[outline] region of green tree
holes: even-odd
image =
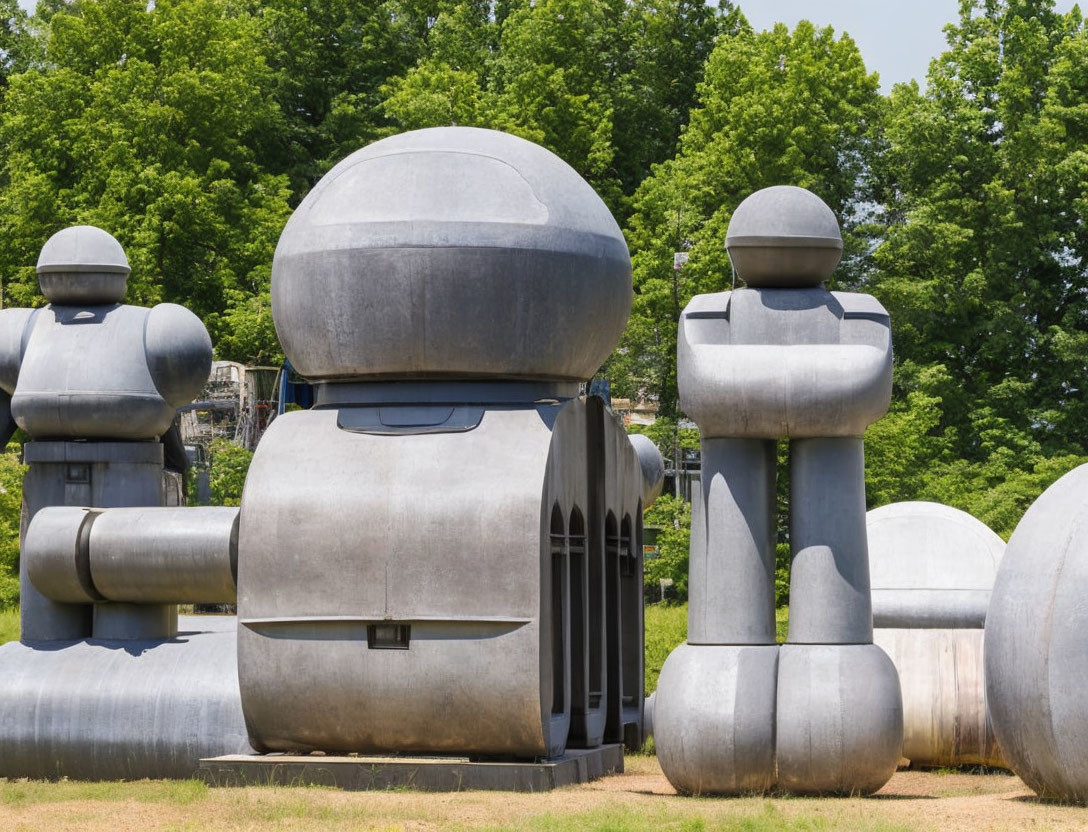
[[[245,481],[254,453],[227,440],[220,439],[213,442],[208,449],[209,471],[209,483],[211,495],[211,505],[228,506],[239,506]],[[194,477],[190,477],[190,485],[192,489]],[[195,496],[190,493],[190,500]]]
[[[728,1],[719,9],[694,0],[542,0],[532,3],[522,1],[503,4],[480,2],[441,2],[428,41],[428,52],[414,68],[383,86],[385,113],[404,129],[453,124],[494,127],[512,132],[548,147],[584,175],[622,220],[627,211],[627,199],[654,164],[670,156],[686,119],[704,63],[720,31],[736,18]]]
[[[262,52],[273,72],[274,95],[285,122],[286,131],[279,134],[265,161],[271,171],[288,174],[294,205],[302,198],[319,177],[341,158],[387,133],[390,123],[379,108],[382,86],[388,79],[406,72],[425,52],[428,33],[438,12],[438,0],[310,0],[304,4],[292,0],[250,0],[248,5],[264,32]]]
[[[7,185],[0,194],[1,225],[7,245],[0,252],[5,304],[40,303],[33,266],[44,239],[63,226],[82,221],[105,227],[124,244],[133,269],[127,298],[132,302],[180,301],[204,317],[217,341],[225,321],[245,313],[250,298],[267,294],[272,251],[289,211],[286,178],[269,174],[263,167],[263,148],[281,131],[282,117],[271,92],[272,74],[262,55],[266,47],[258,22],[217,0],[161,0],[150,8],[141,0],[86,0],[51,18],[46,65],[12,77],[0,129],[6,152],[2,168]],[[277,351],[275,340],[253,347],[256,353]],[[251,355],[233,354],[224,357],[247,359]]]
[[[893,89],[886,121],[886,149],[876,169],[885,225],[867,284],[891,312],[896,348],[895,403],[889,420],[870,429],[877,440],[871,451],[900,479],[870,466],[871,496],[883,501],[908,497],[935,499],[966,509],[1007,536],[1035,496],[1055,478],[1084,457],[1088,325],[1088,121],[1084,116],[1088,92],[1088,40],[1079,11],[1057,15],[1050,0],[963,0],[958,24],[947,28],[948,50],[931,64],[927,89],[902,84]]]
[[[694,294],[731,288],[731,271],[723,245],[728,220],[737,204],[754,190],[774,184],[796,184],[818,193],[843,220],[848,256],[840,282],[855,283],[857,253],[865,249],[865,238],[858,228],[870,162],[876,147],[883,106],[875,75],[869,74],[852,39],[802,21],[792,33],[781,24],[769,32],[755,33],[741,20],[735,32],[721,36],[708,61],[697,104],[674,158],[659,165],[637,190],[626,234],[632,254],[635,298],[627,330],[607,369],[617,395],[657,401],[661,417],[678,419],[675,367],[676,325],[681,311]],[[685,250],[690,258],[682,268],[674,268],[673,254]]]
[[[17,605],[19,598],[19,547],[22,493],[22,481],[25,470],[19,459],[19,445],[11,444],[0,456],[0,611]]]

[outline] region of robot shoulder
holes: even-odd
[[[183,306],[167,303],[155,305],[146,316],[144,337],[147,364],[157,390],[170,405],[176,407],[189,401],[198,394],[207,380],[212,360],[212,345],[207,330],[199,318]]]

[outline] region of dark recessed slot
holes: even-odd
[[[71,483],[90,483],[90,464],[78,464],[68,463],[66,470],[66,482]]]
[[[410,641],[410,625],[404,624],[369,624],[367,628],[368,649],[376,649],[408,650]]]

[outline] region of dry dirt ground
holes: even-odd
[[[318,788],[209,788],[196,781],[173,783],[158,781],[112,784],[50,783],[0,780],[0,830],[145,830],[356,829],[419,832],[423,830],[605,830],[623,832],[642,830],[830,830],[1047,830],[1088,829],[1088,809],[1038,801],[1017,777],[1004,774],[984,774],[899,772],[875,797],[843,799],[753,798],[730,799],[676,797],[653,757],[628,757],[626,773],[583,786],[541,794],[476,793],[430,794],[405,791],[350,793]]]

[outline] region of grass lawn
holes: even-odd
[[[1011,775],[901,772],[875,797],[818,799],[773,797],[697,798],[676,796],[652,756],[628,756],[626,772],[589,784],[538,794],[474,792],[431,794],[408,791],[350,792],[308,787],[209,788],[199,781],[144,781],[128,783],[50,783],[0,780],[0,829],[101,830],[124,832],[128,830],[383,830],[387,832],[419,832],[423,830],[499,830],[619,832],[701,832],[705,830],[760,832],[775,830],[894,832],[901,830],[947,830],[1082,829],[1088,821],[1088,809],[1037,802],[1019,779]]]
[[[687,620],[688,608],[687,604],[664,604],[658,603],[645,606],[645,667],[647,696],[656,690],[658,677],[664,661],[676,646],[685,641],[687,633]],[[776,612],[777,639],[780,644],[785,641],[788,621],[788,607],[781,607]]]
[[[0,610],[0,645],[9,641],[18,640],[20,631],[19,609],[11,609],[9,610]]]

